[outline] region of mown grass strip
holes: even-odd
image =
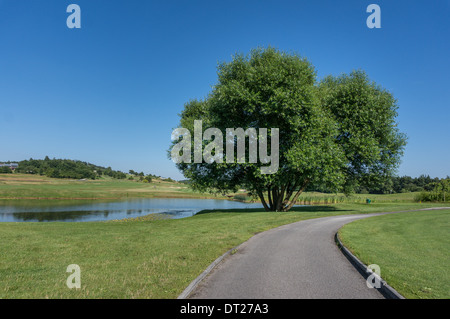
[[[423,299],[450,299],[450,274],[448,270],[450,251],[450,209],[441,211],[428,211],[403,213],[379,216],[353,222],[344,226],[339,233],[341,239],[345,246],[366,265],[373,264],[379,265],[381,269],[381,276],[390,285],[406,298]]]

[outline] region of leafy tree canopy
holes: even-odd
[[[338,77],[329,76],[317,83],[315,68],[311,63],[297,54],[285,53],[270,47],[266,49],[253,49],[249,55],[236,54],[230,63],[225,62],[218,65],[218,82],[205,99],[188,101],[180,115],[180,126],[187,129],[194,136],[194,120],[203,121],[203,132],[208,128],[217,128],[223,132],[228,128],[256,129],[267,128],[270,141],[270,128],[279,128],[279,168],[275,174],[262,174],[260,168],[267,164],[248,161],[252,141],[247,136],[245,146],[246,162],[242,163],[235,159],[233,163],[227,163],[224,151],[224,162],[178,163],[177,166],[192,183],[195,189],[223,192],[236,191],[238,187],[244,187],[259,197],[266,210],[287,211],[294,205],[297,198],[308,185],[325,185],[327,189],[352,191],[355,187],[379,182],[392,175],[399,162],[406,140],[405,136],[399,132],[395,121],[397,107],[396,101],[390,93],[369,80],[365,72],[357,71]],[[171,149],[177,144],[176,139],[172,144]],[[205,139],[202,146],[209,145]],[[269,153],[274,145],[269,145]]]

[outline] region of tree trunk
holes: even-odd
[[[265,202],[264,196],[262,192],[263,191],[258,191],[257,194],[258,192],[258,196],[259,196],[262,203],[266,211],[270,211],[271,210],[267,205],[266,200]]]
[[[303,183],[300,188],[292,199],[291,198],[296,188],[299,184],[299,182],[295,182],[293,183],[289,182],[285,185],[281,186],[281,188],[268,186],[267,190],[268,198],[268,202],[265,200],[263,191],[256,191],[266,211],[285,212],[289,211],[295,204],[296,201],[300,195],[305,189],[309,183],[309,179],[306,179]]]
[[[309,183],[309,179],[306,179],[303,184],[301,188],[299,190],[295,195],[291,202],[284,207],[283,211],[285,211],[285,212],[291,209],[300,195],[302,193]]]
[[[279,192],[276,204],[275,211],[282,211],[283,208],[282,205],[285,193],[286,187],[284,186],[282,186],[280,192]]]
[[[268,199],[270,208],[274,207],[273,206],[273,202],[271,193],[271,189],[269,185],[268,190]]]
[[[278,187],[273,187],[272,192],[272,199],[273,205],[271,206],[271,210],[274,211],[276,211],[276,205],[278,201]]]

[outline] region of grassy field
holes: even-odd
[[[355,194],[348,196],[343,195],[345,194],[327,194],[315,192],[306,192],[299,196],[298,203],[301,204],[324,204],[347,203],[366,203],[366,199],[370,199],[372,203],[381,203],[385,202],[390,203],[398,203],[413,202],[415,197],[419,192],[402,193],[394,194]]]
[[[149,183],[144,183],[135,181],[106,178],[95,180],[75,180],[48,178],[44,176],[25,174],[0,174],[0,199],[117,199],[147,197],[184,198],[207,198],[214,197],[210,194],[205,194],[194,192],[185,184],[156,179]]]
[[[298,208],[287,213],[269,213],[258,210],[219,212],[205,212],[190,218],[175,220],[150,220],[153,218],[113,222],[67,223],[0,223],[0,298],[176,298],[192,280],[198,276],[209,264],[226,251],[248,239],[256,233],[285,224],[307,219],[334,215],[404,210],[437,206],[433,204],[397,203],[352,204],[348,203],[325,206],[315,206]],[[81,269],[81,290],[67,289],[66,280],[69,275],[65,270],[69,264],[78,264]],[[408,270],[410,265],[402,265]]]
[[[450,260],[450,210],[438,211],[414,212],[380,216],[357,221],[346,225],[340,230],[340,236],[343,243],[363,262],[367,265],[376,264],[380,266],[382,278],[401,294],[407,298],[450,299],[450,273],[448,268]]]
[[[149,197],[180,198],[232,198],[249,202],[251,198],[241,191],[235,194],[229,194],[229,196],[215,196],[208,193],[200,193],[192,191],[186,184],[155,179],[150,183],[144,183],[135,181],[106,178],[95,180],[73,180],[49,178],[44,176],[25,174],[0,174],[0,199],[116,199]],[[412,202],[417,193],[409,193],[386,195],[370,194],[356,194],[348,197],[343,194],[326,194],[315,192],[305,192],[298,198],[298,203],[307,205],[316,204],[356,203],[365,203],[368,197],[374,203],[391,202]]]

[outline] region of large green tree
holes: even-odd
[[[396,110],[395,99],[386,91],[370,82],[362,71],[338,78],[328,77],[318,84],[315,70],[312,64],[297,54],[285,53],[270,47],[266,49],[254,49],[249,55],[236,54],[230,62],[221,63],[218,67],[218,82],[204,100],[192,100],[186,104],[181,114],[180,126],[188,130],[194,136],[194,121],[202,120],[202,132],[209,128],[216,128],[223,132],[230,128],[254,129],[261,134],[261,129],[267,128],[269,134],[267,138],[268,154],[275,150],[270,142],[272,128],[278,128],[279,164],[276,171],[271,174],[262,173],[261,167],[269,164],[260,161],[252,162],[249,157],[256,143],[249,136],[245,136],[245,161],[234,156],[231,162],[228,152],[215,150],[215,155],[221,155],[223,161],[210,161],[194,162],[194,155],[190,153],[191,160],[176,164],[196,189],[222,192],[235,191],[241,186],[258,196],[266,210],[277,211],[288,211],[309,184],[320,184],[336,191],[343,188],[350,190],[352,186],[376,181],[390,174],[398,163],[406,139],[397,131],[395,122]],[[181,142],[179,138],[173,141],[170,151]],[[190,145],[195,151],[195,139],[190,139]],[[208,147],[209,140],[203,140],[202,148]],[[234,136],[234,144],[239,145],[239,138]],[[223,138],[223,145],[229,137],[225,134]],[[262,137],[259,133],[259,144]]]

